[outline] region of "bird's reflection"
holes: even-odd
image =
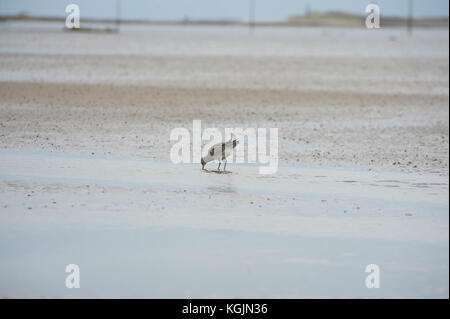
[[[234,187],[230,186],[209,186],[211,187],[207,187],[207,191],[212,192],[233,193],[236,193],[236,189]]]

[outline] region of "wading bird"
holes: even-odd
[[[235,148],[239,142],[236,138],[234,134],[231,134],[231,138],[229,141],[215,144],[208,150],[208,154],[204,157],[201,158],[202,170],[207,170],[204,168],[207,163],[211,161],[218,160],[219,164],[217,171],[220,171],[220,168],[222,161],[225,161],[224,165],[223,172],[225,172],[227,162],[226,158],[230,156]]]

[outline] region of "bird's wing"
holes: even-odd
[[[233,133],[232,135],[232,139],[226,142],[218,143],[212,146],[208,151],[210,157],[214,160],[220,159],[224,159],[229,156],[232,152],[232,151],[236,146],[239,142],[235,137]]]
[[[225,143],[221,142],[223,143],[218,143],[214,145],[211,147],[210,148],[208,152],[210,157],[213,159],[220,159],[222,156],[222,151],[225,144]]]

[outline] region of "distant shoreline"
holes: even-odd
[[[103,19],[98,19],[88,18],[82,19],[83,22],[90,23],[127,24],[160,25],[178,25],[182,26],[186,25],[195,26],[225,26],[272,27],[360,27],[365,25],[365,16],[355,15],[336,12],[328,12],[330,13],[316,14],[308,16],[293,16],[283,21],[257,21],[253,22],[234,20],[207,20],[209,19],[201,20],[190,19],[178,20],[155,20]],[[64,22],[66,18],[48,16],[46,17],[40,17],[21,14],[23,15],[10,15],[0,16],[0,22],[10,21],[33,22]],[[449,27],[449,19],[446,17],[435,18],[416,18],[411,21],[414,27],[428,28],[441,27]],[[407,18],[397,17],[381,17],[381,25],[387,27],[406,27],[407,23]]]

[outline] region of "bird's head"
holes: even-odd
[[[201,157],[202,170],[204,170],[204,167],[206,164],[205,160],[202,158]]]

